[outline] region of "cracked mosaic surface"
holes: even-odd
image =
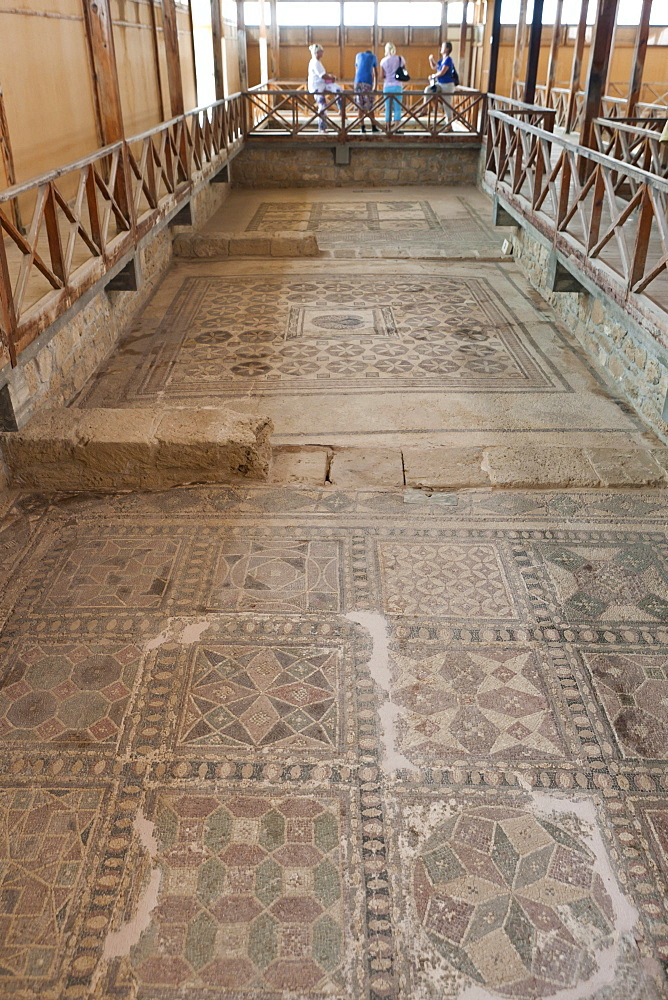
[[[364,1000],[458,1000],[477,990],[480,997],[658,1000],[668,993],[660,968],[668,959],[668,790],[664,711],[668,625],[662,608],[666,501],[660,493],[468,493],[452,507],[406,504],[400,492],[242,486],[175,490],[161,495],[15,497],[1,521],[25,540],[4,593],[0,709],[0,990],[6,996],[74,1000],[287,1000],[294,996]],[[378,638],[353,619],[364,611],[386,630],[387,659],[378,673]]]

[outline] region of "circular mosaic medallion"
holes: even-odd
[[[419,920],[435,948],[449,964],[475,981],[504,995],[522,1000],[559,993],[589,979],[597,968],[596,953],[609,945],[615,911],[599,874],[595,871],[596,857],[583,841],[559,825],[520,809],[483,807],[466,810],[438,826],[421,851],[414,869],[413,889]]]
[[[363,319],[357,316],[351,315],[324,315],[313,319],[313,325],[326,330],[340,330],[355,329],[364,325]]]

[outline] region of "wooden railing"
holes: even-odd
[[[196,109],[126,141],[115,143],[68,165],[0,192],[0,368],[10,361],[15,365],[18,354],[85,292],[134,249],[147,232],[189,198],[195,184],[219,171],[241,144],[248,129],[248,107],[244,95],[239,94],[204,108]],[[19,206],[25,229],[17,228],[13,206]]]
[[[668,181],[632,165],[583,147],[498,110],[489,110],[486,161],[486,182],[511,209],[535,228],[583,274],[607,292],[633,316],[640,319],[650,317],[654,328],[668,346],[668,283],[666,272],[668,261]],[[626,197],[620,197],[617,182],[623,173],[628,185]]]
[[[599,118],[594,121],[594,135],[597,150],[608,156],[641,169],[662,178],[668,178],[668,144],[660,142],[660,136],[665,120],[640,118],[626,119],[613,119]],[[622,170],[615,183],[616,192],[623,194],[627,188],[633,192],[635,188],[635,179]]]
[[[541,107],[548,105],[556,112],[555,127],[565,129],[567,125],[570,95],[570,90],[566,87],[553,87],[547,100],[547,86],[543,84],[536,84],[535,104]],[[666,95],[660,85],[647,85],[649,89],[642,91],[644,96],[652,99],[636,103],[636,112],[638,117],[646,119],[667,117]],[[602,117],[624,120],[628,101],[627,97],[611,93],[602,98]],[[572,128],[575,132],[580,129],[585,95],[584,91],[580,90],[575,95],[575,108]],[[514,99],[520,102],[524,85],[517,80],[512,88]],[[618,89],[620,85],[610,85]]]
[[[556,112],[552,109],[536,104],[527,104],[519,100],[496,94],[487,94],[488,110],[496,110],[549,131],[554,131]]]
[[[408,90],[392,95],[376,92],[365,95],[372,103],[361,120],[356,95],[351,91],[343,91],[339,94],[327,94],[325,110],[320,113],[313,95],[303,90],[281,89],[274,85],[264,89],[256,89],[248,94],[249,114],[253,120],[248,135],[271,139],[293,139],[299,137],[316,137],[320,134],[341,143],[362,137],[361,125],[365,123],[367,140],[374,141],[381,137],[401,136],[421,142],[447,139],[481,142],[485,105],[485,95],[478,91],[459,87],[453,95],[430,94]],[[386,102],[393,99],[400,110],[400,119],[387,124],[385,118]],[[372,132],[371,114],[379,131]],[[324,123],[328,127],[326,132],[319,131]]]

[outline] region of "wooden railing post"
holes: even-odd
[[[589,0],[581,0],[580,16],[575,41],[568,102],[568,108],[566,118],[566,132],[574,131],[577,119],[577,95],[580,88],[584,47],[586,35],[587,19]]]
[[[4,240],[4,231],[0,223],[0,337],[8,352],[12,367],[16,366],[17,360],[16,350],[17,320],[13,298],[13,293]]]
[[[626,117],[633,117],[640,95],[649,34],[649,28],[652,5],[652,0],[643,0],[636,34],[626,113]]]
[[[541,41],[542,27],[543,0],[534,0],[534,4],[530,36],[528,59],[523,99],[525,103],[531,104],[535,103],[536,84]]]
[[[560,42],[561,28],[563,5],[563,0],[557,0],[556,12],[550,49],[546,83],[545,102],[546,109],[551,107],[551,97],[555,82],[557,61]]]

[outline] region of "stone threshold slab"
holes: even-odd
[[[40,412],[19,431],[0,435],[0,451],[6,464],[10,486],[43,490],[160,489],[193,483],[229,483],[240,479],[267,480],[271,455],[270,436],[274,426],[268,417],[242,415],[225,408],[186,408],[97,409],[56,408]]]

